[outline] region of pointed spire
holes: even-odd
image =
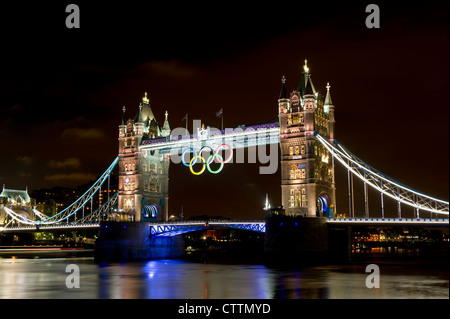
[[[307,65],[307,59],[305,59],[305,63],[303,67],[303,69],[305,73],[309,73],[309,69]]]
[[[125,116],[126,108],[124,105],[122,109],[123,114],[122,116],[121,125],[125,125]]]
[[[149,104],[149,98],[147,96],[147,92],[145,92],[145,95],[142,99],[143,103],[148,104]]]
[[[330,91],[330,86],[328,81],[327,83],[327,87],[326,85],[327,91],[324,103],[324,105],[329,105],[329,106],[333,105],[331,98]]]
[[[269,203],[268,195],[266,192],[266,198],[264,210],[266,210],[266,211],[270,209],[271,207]]]
[[[143,122],[142,111],[142,102],[139,106],[139,111],[138,122]]]
[[[170,130],[170,128],[168,118],[168,113],[166,109],[165,116],[165,120],[163,125],[163,129],[166,130]]]
[[[288,98],[287,95],[285,84],[286,79],[284,75],[283,75],[281,80],[282,84],[281,90],[280,92],[279,99],[284,99]]]
[[[303,97],[306,94],[305,91],[308,80],[309,74],[310,76],[310,70],[308,66],[307,65],[307,59],[305,59],[304,62],[302,73],[297,88],[295,89],[301,93],[299,94]],[[314,92],[315,92],[314,87],[312,87]]]
[[[306,80],[306,85],[304,95],[313,95],[315,94],[314,85],[313,87],[312,81],[309,74],[308,73]]]
[[[166,109],[165,115],[165,119],[161,132],[162,137],[170,135],[170,127],[168,119],[168,113]]]

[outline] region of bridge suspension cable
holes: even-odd
[[[107,213],[111,208],[115,206],[115,205],[118,201],[118,193],[115,193],[112,197],[99,208],[95,211],[84,217],[75,220],[74,223],[79,224],[83,224],[96,221],[98,219]]]
[[[400,208],[400,203],[408,205],[414,208],[418,215],[419,210],[438,214],[449,215],[449,202],[434,198],[417,191],[406,186],[383,174],[361,160],[350,152],[335,140],[335,146],[330,143],[316,132],[316,137],[321,143],[331,154],[335,158],[354,175],[384,195],[388,196],[398,201]]]
[[[58,223],[69,218],[86,205],[100,189],[102,184],[106,181],[118,162],[118,156],[103,174],[89,189],[72,204],[54,216],[49,217],[39,212],[33,211],[41,220],[33,220],[15,212],[8,208],[4,207],[5,212],[13,219],[20,223],[31,225],[46,225]],[[112,204],[114,198],[109,198],[111,199],[95,212],[87,216],[75,221],[87,220],[88,217],[96,219],[102,215],[116,203]]]

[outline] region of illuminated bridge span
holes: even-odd
[[[123,117],[119,129],[119,155],[97,181],[80,197],[65,209],[53,216],[48,216],[34,209],[32,214],[15,211],[0,198],[0,229],[6,231],[10,229],[47,229],[61,227],[84,227],[89,224],[98,227],[100,220],[127,222],[145,222],[151,224],[153,236],[171,236],[206,227],[219,226],[239,228],[265,233],[265,221],[215,221],[203,222],[168,223],[169,178],[168,169],[171,161],[187,166],[195,176],[204,173],[206,165],[211,173],[219,173],[228,159],[233,159],[233,150],[268,145],[271,154],[266,155],[266,147],[258,148],[258,160],[265,165],[269,161],[269,166],[260,167],[260,174],[273,174],[261,169],[272,168],[273,153],[278,155],[274,164],[281,164],[281,205],[286,216],[327,217],[330,223],[343,223],[448,224],[449,202],[432,197],[408,187],[383,174],[361,160],[336,140],[334,131],[335,121],[334,115],[335,109],[331,99],[329,83],[326,87],[326,96],[315,90],[306,61],[297,88],[287,95],[284,76],[278,102],[278,121],[249,126],[241,125],[234,128],[220,130],[204,126],[200,121],[194,122],[195,132],[191,134],[183,128],[170,129],[166,111],[164,125],[160,127],[153,114],[147,95],[143,98],[137,115],[126,122]],[[348,210],[336,205],[336,192],[335,169],[336,163],[348,171]],[[364,183],[364,216],[356,216],[353,187],[353,176]],[[368,186],[379,193],[381,210],[369,210]],[[110,197],[109,188],[110,174],[118,167],[118,193]],[[108,197],[104,204],[93,208],[93,200],[102,188],[108,187]],[[394,201],[397,219],[385,218],[386,199]],[[213,162],[220,163],[220,168],[214,171],[208,167]],[[256,154],[249,152],[248,161],[256,163]],[[402,205],[412,208],[413,213],[402,211]],[[348,219],[336,219],[341,215],[346,215]],[[206,157],[202,151],[208,152],[210,156]]]
[[[108,187],[108,197],[109,195],[109,186],[110,176],[118,162],[117,157],[108,168],[101,176],[86,192],[70,205],[60,212],[49,217],[33,208],[36,219],[31,219],[23,214],[19,214],[10,208],[6,207],[2,207],[8,218],[6,224],[0,228],[4,230],[9,228],[14,229],[18,228],[13,226],[19,226],[23,228],[58,228],[70,226],[84,227],[90,224],[98,224],[99,219],[109,213],[117,203],[118,197],[117,193],[112,196],[101,206],[94,210],[93,205],[93,197],[100,192],[102,187]],[[88,206],[90,209],[86,209]]]
[[[266,220],[241,220],[243,221],[235,220],[236,221],[231,220],[227,221],[192,221],[182,222],[160,223],[150,223],[152,237],[170,237],[198,230],[200,230],[212,227],[223,227],[241,229],[258,232],[261,233],[265,233],[266,225]]]
[[[402,224],[448,224],[448,218],[440,218],[448,215],[449,203],[426,195],[410,188],[384,175],[359,159],[336,141],[333,145],[316,133],[316,138],[330,153],[335,158],[352,174],[364,182],[364,187],[370,186],[380,192],[380,197],[382,204],[385,196],[392,198],[398,202],[398,218],[385,218],[383,205],[380,218],[369,218],[368,213],[363,219],[353,215],[348,218],[330,218],[329,223],[366,223],[385,224],[389,223]],[[92,209],[92,198],[104,185],[118,162],[117,157],[99,179],[84,194],[68,207],[54,216],[49,217],[33,209],[38,220],[32,220],[16,213],[8,207],[2,207],[10,218],[8,223],[0,228],[5,231],[10,230],[24,231],[37,229],[44,230],[94,228],[99,227],[99,221],[116,207],[118,200],[118,193],[114,194],[101,206],[96,209]],[[156,237],[168,237],[213,226],[219,226],[243,229],[265,233],[265,223],[262,219],[257,221],[232,221],[166,222],[150,223],[152,229],[151,233]],[[412,207],[416,210],[413,218],[402,218],[401,209],[401,203]],[[263,135],[268,136],[267,141],[274,142],[273,131],[277,125],[266,125],[262,128],[267,131]],[[436,214],[436,218],[420,218],[420,211]],[[90,213],[85,213],[85,206],[91,206]],[[170,149],[164,142],[161,146],[157,143],[161,148]],[[349,210],[353,209],[350,202]],[[239,136],[233,133],[234,138]]]
[[[380,193],[381,207],[381,217],[384,218],[384,196],[387,196],[397,201],[398,205],[398,217],[401,218],[401,204],[405,204],[415,209],[415,217],[419,218],[421,212],[435,213],[436,215],[449,215],[449,202],[443,201],[424,194],[408,187],[383,174],[369,165],[365,163],[345,148],[334,139],[334,146],[328,141],[318,134],[315,134],[318,140],[332,155],[335,158],[348,170],[348,175],[352,174],[364,182],[365,196],[365,211],[367,218],[369,213],[367,194],[367,184]],[[353,211],[354,209],[352,204],[349,197],[349,211]],[[349,193],[352,192],[349,185]]]
[[[169,154],[171,155],[178,154],[180,150],[190,147],[199,150],[206,145],[214,150],[220,145],[224,143],[228,144],[234,149],[247,148],[253,146],[257,146],[271,144],[278,144],[280,131],[278,122],[271,122],[262,124],[246,126],[247,125],[241,125],[235,128],[220,130],[208,127],[200,129],[195,134],[179,135],[173,132],[169,136],[161,138],[144,140],[141,145],[141,150],[152,151],[159,150],[161,154]],[[182,134],[185,129],[181,129]]]
[[[156,238],[161,237],[171,237],[199,230],[204,230],[210,228],[220,227],[240,229],[262,233],[266,231],[266,220],[228,220],[226,221],[190,221],[170,222],[148,223],[151,228],[151,235]],[[449,218],[329,218],[326,222],[331,224],[354,225],[394,225],[411,226],[411,225],[449,227]],[[30,232],[53,231],[72,231],[86,229],[100,229],[100,222],[96,222],[82,223],[56,224],[37,226],[24,226],[8,227],[4,228],[0,227],[0,231],[9,232]]]

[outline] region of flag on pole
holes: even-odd
[[[223,108],[222,108],[217,112],[216,113],[216,117],[219,117],[223,115]]]

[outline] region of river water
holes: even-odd
[[[294,269],[276,269],[257,264],[206,264],[181,260],[159,260],[143,262],[98,264],[91,258],[56,258],[22,259],[0,258],[0,299],[16,298],[51,299],[69,299],[73,298],[96,299],[221,299],[353,299],[394,299],[427,298],[436,299],[449,298],[449,270],[445,267],[437,267],[428,265],[394,264],[379,265],[380,273],[380,288],[366,288],[366,280],[365,265],[326,266],[306,267]],[[66,283],[67,276],[71,276],[72,283],[76,282],[71,271],[66,270],[66,266],[76,264],[79,270],[79,288],[67,288]]]

